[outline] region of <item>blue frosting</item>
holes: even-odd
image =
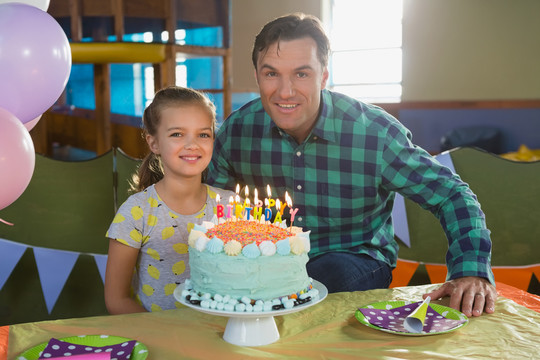
[[[224,244],[222,240],[216,237],[213,237],[206,245],[206,250],[211,253],[216,254],[222,252],[224,247]]]
[[[256,243],[254,242],[250,244],[245,246],[242,250],[242,253],[245,257],[253,259],[256,258],[261,255],[261,253]]]
[[[207,232],[207,228],[205,226],[197,224],[194,224],[193,230],[201,231],[201,232],[205,233]]]
[[[278,241],[276,244],[276,252],[280,255],[289,255],[291,250],[290,245],[289,238]]]

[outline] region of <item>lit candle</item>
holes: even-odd
[[[258,220],[260,221],[262,214],[263,209],[262,208],[262,201],[258,199],[258,191],[256,188],[254,191],[254,202],[253,215],[254,219]]]
[[[236,217],[235,221],[238,221],[239,218],[241,218],[244,207],[241,203],[239,195],[236,195],[235,200],[235,217]]]
[[[265,199],[265,204],[266,206],[264,214],[265,214],[265,221],[270,221],[270,220],[272,216],[272,212],[269,206],[269,202],[268,199]]]
[[[250,213],[252,209],[251,205],[250,207],[250,202],[249,198],[246,198],[244,206],[246,214],[246,220],[250,221]]]
[[[287,206],[287,202],[286,202],[288,197],[289,197],[288,193],[286,191],[285,196],[285,202],[280,202],[281,207],[280,211],[280,215],[282,216],[284,211]]]
[[[246,202],[249,196],[249,189],[247,185],[245,187],[245,196],[244,207],[246,204]]]
[[[232,217],[232,210],[234,207],[233,202],[234,204],[234,199],[231,195],[229,199],[229,204],[227,206],[228,210],[226,218],[230,220]]]
[[[281,216],[282,212],[280,211],[281,207],[281,202],[278,198],[276,201],[276,215],[274,221],[274,225],[279,222],[280,224],[282,220]]]
[[[218,221],[218,225],[219,224],[220,218],[224,217],[224,207],[221,203],[220,205],[220,196],[218,193],[216,196],[217,208],[216,213]]]
[[[263,205],[263,201],[258,198],[258,193],[257,189],[254,190],[255,194],[254,205],[258,207],[262,207]]]
[[[292,228],[294,219],[295,216],[298,211],[298,208],[294,209],[293,210],[292,204],[292,200],[288,194],[286,192],[286,200],[290,210],[289,211],[291,217],[290,224],[290,232],[292,232]]]
[[[267,207],[271,208],[272,207],[275,205],[275,200],[271,198],[271,189],[269,185],[267,185],[268,202],[268,203]]]

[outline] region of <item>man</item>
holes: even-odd
[[[442,221],[449,241],[447,260],[450,280],[429,294],[433,299],[451,295],[450,306],[461,310],[468,316],[479,316],[484,311],[492,314],[497,294],[490,265],[491,243],[483,214],[474,194],[458,177],[431,157],[428,153],[412,144],[410,132],[391,116],[379,108],[324,89],[328,79],[329,42],[318,19],[304,14],[292,14],[274,20],[266,25],[256,37],[252,57],[261,97],[245,105],[227,119],[217,135],[213,158],[209,170],[208,184],[233,189],[237,183],[264,189],[269,183],[277,194],[290,193],[295,207],[299,209],[294,224],[311,230],[311,251],[307,269],[310,276],[326,285],[330,292],[351,291],[388,287],[397,258],[398,246],[394,238],[391,214],[395,192],[399,192],[430,210]]]

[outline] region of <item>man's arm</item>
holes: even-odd
[[[437,298],[451,296],[451,307],[462,310],[467,316],[481,315],[484,310],[488,313],[494,312],[494,304],[497,296],[494,279],[490,264],[491,252],[491,242],[485,221],[485,217],[475,196],[467,185],[447,168],[441,165],[425,151],[413,145],[410,140],[410,134],[406,131],[395,131],[387,144],[383,156],[385,165],[383,171],[384,186],[389,190],[396,191],[414,201],[427,210],[431,211],[441,222],[449,244],[446,260],[449,280],[443,286],[427,295]]]

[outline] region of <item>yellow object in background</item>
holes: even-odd
[[[525,162],[540,161],[540,149],[531,150],[527,146],[522,144],[519,148],[517,152],[511,152],[499,155],[502,157],[509,160]]]

